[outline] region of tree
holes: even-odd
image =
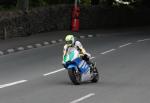
[[[141,0],[142,2],[141,1],[142,5],[143,6],[150,8],[150,0]]]
[[[20,10],[21,10],[25,13],[27,13],[29,9],[29,0],[17,0],[17,5]]]
[[[80,4],[87,5],[85,6],[90,5],[91,5],[91,0],[80,0]]]
[[[94,5],[98,5],[99,4],[99,0],[91,0],[91,4]]]

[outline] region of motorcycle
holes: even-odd
[[[74,49],[69,51],[68,51],[66,55],[64,55],[63,60],[65,68],[68,70],[68,74],[73,84],[78,85],[82,83],[83,82],[87,82],[89,81],[94,83],[98,82],[99,78],[99,74],[97,69],[96,67],[96,63],[92,64],[92,66],[86,62],[86,61],[82,59],[78,51],[79,50]]]

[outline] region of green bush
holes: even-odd
[[[7,10],[5,11],[10,10],[16,10],[16,6],[6,6],[0,5],[0,11],[4,11]]]
[[[45,4],[44,0],[29,0],[29,5],[33,7],[45,5]]]
[[[47,5],[60,4],[72,4],[76,1],[72,0],[30,0],[30,6],[34,7],[37,6],[43,6]],[[91,5],[91,0],[79,0],[77,1],[84,5]]]
[[[30,6],[32,7],[39,6],[43,6],[57,4],[69,4],[74,3],[74,0],[30,0]]]
[[[87,6],[91,5],[91,0],[80,0],[82,2],[80,3]]]

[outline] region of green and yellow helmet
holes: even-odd
[[[68,46],[72,46],[74,43],[75,39],[73,35],[70,34],[65,37],[65,41]]]

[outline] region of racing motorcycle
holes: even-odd
[[[68,74],[73,84],[78,85],[82,83],[83,82],[91,82],[95,83],[98,82],[99,78],[99,74],[97,69],[96,67],[96,63],[94,63],[91,65],[89,64],[84,60],[82,58],[78,51],[79,50],[73,49],[69,51],[68,51],[66,55],[64,55],[63,60],[65,68],[68,70]]]

